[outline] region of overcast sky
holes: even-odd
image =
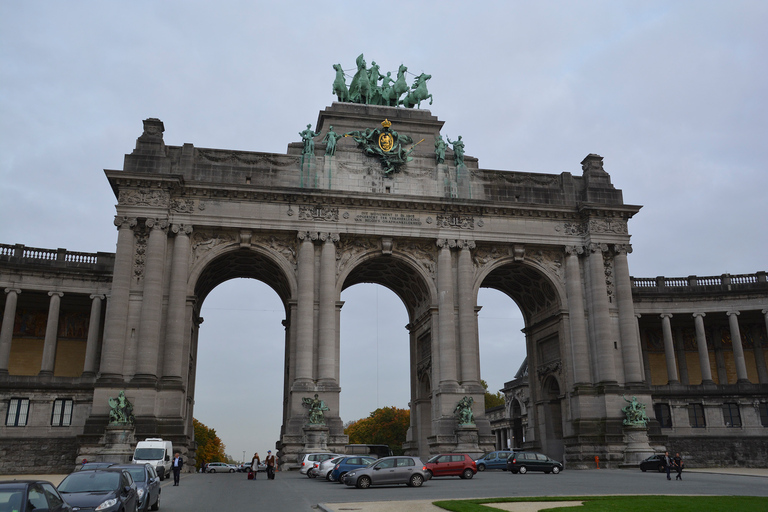
[[[634,251],[629,258],[630,274],[642,277],[735,274],[768,270],[766,225],[768,178],[768,1],[410,2],[406,3],[218,1],[49,2],[0,0],[0,243],[90,252],[115,250],[114,197],[102,169],[122,169],[123,155],[132,151],[145,118],[158,117],[165,123],[165,144],[282,153],[332,100],[333,64],[353,69],[358,53],[394,73],[402,62],[412,73],[431,73],[432,113],[444,122],[443,135],[464,137],[467,154],[478,158],[480,168],[581,175],[580,162],[588,153],[600,153],[615,186],[623,190],[625,203],[644,206],[629,225]],[[231,455],[239,459],[272,448],[279,435],[284,332],[280,322],[285,315],[276,294],[260,282],[236,280],[217,287],[203,304],[195,417],[217,431]],[[341,417],[345,422],[366,416],[378,406],[408,407],[408,319],[403,305],[385,287],[360,284],[342,293]],[[511,379],[525,356],[521,315],[510,299],[489,291],[480,294],[481,372],[494,391]]]

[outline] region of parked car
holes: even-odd
[[[429,480],[430,476],[423,463],[418,457],[399,456],[381,458],[369,466],[349,471],[343,478],[343,483],[349,486],[354,486],[361,489],[367,488],[373,485],[383,485],[406,484],[413,487],[420,487],[425,481]]]
[[[232,465],[220,462],[211,462],[206,465],[205,471],[209,473],[224,472],[235,472],[236,468]]]
[[[464,479],[471,479],[477,472],[477,466],[474,460],[467,454],[459,454],[453,453],[451,454],[439,454],[430,458],[425,465],[426,469],[435,477],[450,476],[459,476]]]
[[[160,485],[160,479],[157,474],[153,465],[149,463],[143,464],[116,464],[109,467],[123,469],[129,472],[136,484],[138,495],[138,499],[137,512],[145,512],[149,510],[155,511],[159,509],[160,494],[161,490]]]
[[[301,462],[300,470],[300,474],[306,475],[308,470],[312,467],[314,462],[320,462],[328,459],[338,457],[342,455],[334,453],[326,452],[319,452],[317,453],[309,453],[304,455]]]
[[[641,461],[639,466],[641,471],[645,472],[648,470],[662,472],[666,471],[665,470],[664,454],[658,454],[647,458],[645,460]]]
[[[365,456],[357,455],[355,456],[351,456],[343,457],[333,468],[326,478],[328,481],[337,481],[343,484],[342,479],[345,474],[354,469],[366,467],[376,462],[377,458],[373,456]]]
[[[87,462],[80,465],[76,467],[76,471],[88,470],[97,469],[103,469],[111,466],[117,463],[114,462]]]
[[[507,463],[507,469],[514,474],[524,474],[530,471],[541,471],[547,474],[552,473],[557,474],[563,470],[563,464],[550,458],[543,454],[534,452],[522,451],[518,451],[509,456]]]
[[[236,467],[237,472],[247,472],[251,471],[252,466],[251,462],[244,462]],[[257,472],[266,472],[266,463],[260,463],[259,462]]]
[[[503,450],[499,451],[495,451],[487,453],[475,460],[476,466],[478,471],[484,471],[487,469],[501,469],[506,471],[507,467],[507,459],[513,452],[509,450]]]
[[[47,510],[51,512],[70,512],[74,509],[63,498],[51,482],[40,480],[14,480],[0,482],[0,510],[27,512],[35,510]]]
[[[322,478],[326,478],[329,473],[335,466],[337,462],[344,458],[342,456],[336,457],[319,462],[314,462],[313,467],[309,469],[307,473],[308,477],[314,478],[318,477]]]
[[[63,479],[58,488],[59,492],[65,501],[75,509],[84,510],[96,510],[103,512],[135,511],[138,503],[138,494],[137,487],[128,471],[120,469],[105,468],[107,469],[87,470],[72,473]]]

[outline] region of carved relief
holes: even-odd
[[[435,251],[431,244],[424,242],[419,242],[411,241],[402,245],[398,244],[397,249],[401,252],[409,255],[415,259],[428,273],[434,279],[436,275],[436,270]]]
[[[602,233],[606,233],[627,234],[628,232],[627,224],[624,220],[614,219],[589,219],[588,232],[593,234]]]
[[[283,156],[277,157],[251,153],[203,149],[195,148],[196,158],[219,163],[222,162],[235,162],[250,165],[267,164],[274,167],[286,167],[294,165],[299,165],[300,161],[299,157],[287,156]]]
[[[374,239],[362,238],[344,238],[338,242],[336,256],[336,271],[337,277],[344,269],[350,260],[356,259],[360,254],[380,249],[380,241]]]
[[[299,206],[299,213],[298,220],[325,221],[334,222],[338,222],[339,218],[339,209],[323,206]]]
[[[576,223],[566,222],[561,226],[555,226],[555,230],[558,232],[562,231],[565,235],[576,236],[580,236],[586,234],[587,230],[587,225],[583,223]]]
[[[474,229],[474,219],[472,216],[458,215],[436,215],[436,227],[441,228],[473,229]]]
[[[192,261],[195,261],[202,257],[203,255],[218,245],[231,243],[239,240],[239,236],[231,233],[223,232],[196,231],[192,237],[192,249],[194,257]]]
[[[168,207],[170,202],[170,195],[167,191],[161,190],[140,189],[138,190],[120,190],[118,200],[118,204],[122,205],[141,206],[164,207]]]
[[[489,247],[485,246],[479,247],[474,251],[473,258],[474,263],[478,267],[482,267],[490,262],[505,256],[508,255],[498,250],[496,245]]]
[[[613,259],[608,252],[603,252],[603,258],[607,293],[609,300],[609,302],[613,302],[614,294],[614,280]]]
[[[548,270],[550,274],[558,277],[562,282],[564,279],[562,254],[559,250],[543,249],[539,249],[527,254],[528,258],[538,263],[542,267]]]
[[[135,232],[135,239],[136,237],[133,269],[133,274],[136,279],[142,279],[144,272],[146,257],[146,253],[148,234],[145,229],[136,229]]]
[[[297,238],[291,235],[262,235],[260,236],[252,236],[251,243],[267,247],[280,254],[295,267],[297,263]]]
[[[176,212],[181,213],[193,213],[195,206],[195,201],[191,199],[180,198],[176,198],[171,200],[170,205],[170,209]]]
[[[551,374],[562,375],[562,362],[558,360],[558,361],[551,362],[540,366],[537,369],[537,375],[543,380],[547,376]]]

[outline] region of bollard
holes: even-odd
[[[596,456],[594,457],[596,465],[596,469],[600,469],[599,462],[599,456]]]

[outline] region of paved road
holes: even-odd
[[[499,471],[487,471],[479,474],[473,479],[445,478],[433,479],[420,488],[399,486],[359,490],[339,484],[308,478],[295,472],[279,472],[275,480],[267,481],[262,474],[256,481],[248,481],[244,473],[224,474],[183,474],[180,487],[169,486],[167,481],[163,483],[161,510],[166,512],[253,509],[290,512],[316,510],[319,503],[328,504],[324,508],[328,510],[342,510],[337,504],[371,501],[399,501],[473,498],[478,497],[613,494],[668,494],[768,496],[768,481],[765,477],[697,472],[684,472],[682,481],[667,481],[664,474],[626,470],[589,470],[585,471],[565,471],[558,475],[535,473],[515,475]],[[398,510],[410,510],[402,506]]]

